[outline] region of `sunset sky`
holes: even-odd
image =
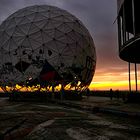
[[[91,89],[98,90],[108,90],[111,88],[115,90],[117,89],[122,90],[127,90],[128,88],[128,64],[119,58],[118,53],[117,31],[117,23],[113,24],[117,16],[117,0],[0,0],[0,23],[4,20],[12,13],[16,11],[21,8],[31,5],[40,4],[46,4],[56,6],[66,10],[73,14],[81,20],[87,28],[91,34],[93,38],[95,44],[97,56],[97,62],[95,74],[93,78],[93,80],[90,86]],[[131,66],[133,66],[132,71],[132,79],[134,79],[134,65]],[[132,81],[133,86],[134,85],[134,81]]]

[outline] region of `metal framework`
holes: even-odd
[[[140,27],[139,14],[140,10],[139,9],[139,5],[138,0],[118,0],[118,19],[117,17],[118,25],[118,31],[119,49],[119,54],[120,58],[128,62],[129,81],[129,89],[131,92],[131,84],[130,69],[131,63],[134,63],[135,65],[135,75],[136,91],[138,90],[137,81],[137,64],[140,63],[139,47],[140,45]]]
[[[73,15],[64,10],[60,9],[56,7],[45,5],[36,5],[21,9],[9,16],[0,26],[0,86],[9,88],[17,90],[17,85],[24,87],[30,86],[31,87],[43,87],[43,88],[56,86],[60,84],[66,87],[77,87],[77,89],[87,87],[90,83],[93,77],[95,69],[96,61],[96,55],[94,43],[92,38],[90,34],[86,28],[80,20]]]

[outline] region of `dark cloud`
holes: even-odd
[[[24,7],[32,5],[37,5],[44,4],[55,5],[59,7],[60,4],[61,6],[61,2],[58,2],[58,0],[50,0],[52,1],[48,0],[0,0],[0,22],[1,22],[5,19],[12,13]]]

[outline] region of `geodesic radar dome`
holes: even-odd
[[[43,86],[51,82],[68,84],[75,85],[73,84],[83,87],[88,86],[90,83],[94,74],[96,62],[96,56],[94,43],[91,36],[86,28],[81,21],[71,14],[64,10],[60,9],[56,7],[45,5],[36,5],[21,9],[9,16],[0,26],[0,83],[2,88],[8,86],[13,87],[17,85],[34,85],[39,84]]]

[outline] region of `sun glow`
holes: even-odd
[[[110,90],[112,88],[114,90],[129,90],[128,72],[125,71],[127,70],[121,71],[121,70],[118,72],[114,72],[112,69],[112,72],[104,71],[97,70],[89,87],[91,91],[92,90]],[[41,88],[40,85],[32,86],[33,87],[27,86],[29,87],[23,86],[24,87],[17,85],[16,84],[16,88],[14,89],[18,89],[18,91],[27,91],[31,92],[38,91],[52,91],[52,86],[44,87]],[[134,90],[136,89],[135,80],[135,74],[133,70],[131,73],[131,89]],[[64,89],[67,90],[71,88],[71,90],[75,90],[80,90],[80,86],[81,82],[77,82],[77,89],[76,88],[75,86],[71,87],[71,84],[67,84]],[[54,90],[56,91],[60,91],[61,87],[61,84],[60,84],[56,86],[55,86]],[[137,81],[138,85],[140,85],[140,80]],[[9,91],[13,90],[14,88],[9,88]],[[138,74],[138,79],[140,79],[140,74],[139,76]],[[110,69],[109,71],[111,71]],[[139,72],[137,73],[139,74]],[[8,87],[7,88],[8,90]],[[139,90],[139,87],[138,88]]]
[[[128,88],[129,84],[128,81],[119,81],[115,82],[91,82],[90,86],[88,87],[92,90],[109,90],[111,88],[114,90],[118,90],[116,89],[123,90],[128,90],[129,86]],[[135,89],[135,81],[133,81],[135,80],[131,81],[131,85],[132,89]],[[140,81],[138,81],[138,84],[140,84]]]
[[[96,70],[96,72],[91,83],[89,87],[91,91],[92,90],[110,90],[112,88],[114,90],[129,90],[129,82],[128,78],[129,78],[127,70],[127,69],[126,65],[125,67],[117,68],[119,67],[113,67],[113,68],[111,67],[107,69],[103,68],[105,69]],[[135,74],[135,73],[134,69],[131,69],[131,76],[130,74],[131,80],[131,89],[134,90],[136,89]],[[140,71],[138,71],[137,74],[138,77],[136,78],[138,79],[137,84],[138,86],[140,83],[140,74],[139,76]]]
[[[61,89],[68,90],[75,90],[80,91],[87,88],[86,86],[81,86],[82,83],[79,81],[78,81],[74,83],[70,83],[64,86],[63,84],[59,84],[57,85],[54,83],[51,84],[47,86],[47,85],[42,87],[42,86],[38,84],[39,85],[28,86],[24,85],[22,86],[17,84],[14,86],[13,87],[7,86],[4,88],[3,89],[4,91],[9,92],[17,91],[18,92],[37,92],[35,91],[44,92],[48,92],[53,91],[57,92],[63,90]],[[2,87],[0,90],[2,91]],[[52,86],[55,85],[57,86]]]
[[[92,82],[91,83],[89,87],[92,90],[110,90],[112,88],[114,90],[129,90],[129,83],[128,76],[128,72],[122,72],[116,73],[112,71],[113,72],[100,73],[96,73],[95,77],[94,77]],[[135,76],[135,74],[133,70],[131,73],[131,89],[134,90],[136,89]],[[137,82],[138,86],[140,84],[140,80],[138,80]],[[138,78],[139,79],[140,79],[139,75]]]

